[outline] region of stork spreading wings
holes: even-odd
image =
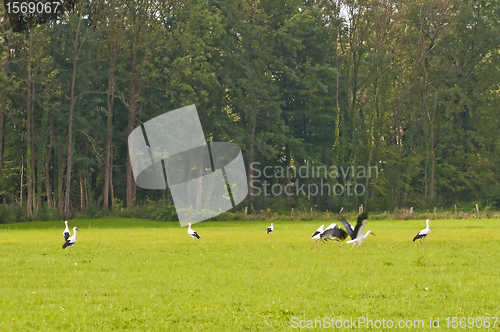
[[[363,234],[367,224],[368,218],[368,214],[366,210],[358,215],[356,226],[354,228],[343,216],[339,216],[339,218],[346,229],[348,233],[352,240],[346,241],[346,243],[354,243],[353,248],[357,242],[360,250],[361,243],[367,238],[369,234],[375,235],[373,232],[369,231],[364,235]]]
[[[334,223],[333,223],[324,230],[323,229],[324,225],[320,226],[315,232],[311,238],[316,240],[313,245],[310,249],[311,249],[319,242],[317,251],[319,251],[321,242],[327,242],[327,240],[331,240],[339,242],[347,238],[347,233],[342,229]]]

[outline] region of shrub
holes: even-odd
[[[12,208],[13,207],[11,207],[7,205],[0,205],[0,223],[3,224],[11,223],[15,222],[15,214]]]

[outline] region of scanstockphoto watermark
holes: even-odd
[[[425,319],[403,319],[395,320],[383,318],[379,319],[373,319],[369,317],[353,317],[341,319],[330,317],[324,317],[321,319],[303,319],[296,317],[292,317],[290,323],[290,327],[294,329],[358,329],[362,330],[367,329],[408,329],[438,329],[443,328],[450,329],[464,329],[468,328],[477,330],[495,328],[497,327],[498,317],[483,316],[471,317],[465,317],[433,317]]]
[[[322,196],[326,195],[345,196],[363,196],[366,192],[366,180],[372,178],[377,178],[379,174],[379,170],[377,166],[328,166],[318,166],[308,162],[300,167],[262,166],[260,162],[253,162],[250,166],[250,171],[253,175],[253,179],[250,184],[253,192],[251,194],[255,196],[263,195],[270,196],[293,196],[304,195],[310,198],[318,195]],[[288,183],[283,183],[287,179],[294,179]]]
[[[293,328],[310,329],[364,329],[369,328],[374,329],[378,329],[382,328],[387,329],[397,328],[410,329],[421,329],[426,327],[426,322],[423,320],[398,320],[394,321],[390,319],[372,319],[368,317],[352,317],[349,319],[337,319],[329,317],[325,317],[322,319],[306,320],[308,319],[300,319],[297,317],[292,317],[290,326]],[[439,328],[439,318],[435,320],[430,319],[428,327],[433,328]]]

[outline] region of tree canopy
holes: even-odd
[[[96,2],[77,2],[57,19],[13,33],[6,8],[0,8],[0,203],[20,207],[29,218],[37,218],[43,209],[54,209],[70,217],[76,213],[92,214],[118,207],[132,208],[154,200],[171,201],[169,190],[146,190],[136,187],[128,155],[127,135],[143,122],[168,111],[195,103],[207,140],[238,143],[245,158],[250,193],[244,204],[257,209],[317,206],[320,210],[333,210],[341,206],[352,208],[360,204],[377,211],[405,207],[428,208],[480,202],[500,209],[500,66],[500,2],[479,0],[356,0],[280,1],[220,0],[152,1],[107,0]]]

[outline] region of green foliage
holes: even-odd
[[[151,203],[142,208],[143,212],[141,218],[159,221],[174,221],[178,220],[176,211],[174,206],[155,203]]]
[[[18,222],[20,220],[16,220],[15,216],[14,209],[6,205],[0,205],[0,223],[4,223],[3,224]]]
[[[121,210],[123,207],[123,201],[116,197],[114,199],[114,209],[117,210]]]
[[[45,202],[39,207],[39,209],[37,215],[37,220],[43,221],[47,221],[62,220],[63,218],[63,213],[62,213],[55,208],[50,207],[49,208]]]
[[[500,118],[497,113],[500,106],[500,30],[498,2],[469,1],[385,2],[376,1],[334,2],[292,0],[283,5],[270,0],[212,1],[189,0],[165,6],[155,2],[125,0],[83,3],[54,22],[17,34],[10,32],[6,20],[0,28],[0,118],[5,121],[0,130],[1,145],[0,200],[8,204],[26,203],[29,187],[34,197],[34,219],[57,218],[52,209],[61,210],[65,191],[69,113],[72,87],[74,83],[74,108],[72,142],[72,182],[68,187],[73,215],[106,216],[111,211],[102,211],[107,140],[108,92],[112,92],[112,179],[115,207],[113,214],[128,217],[145,215],[153,219],[175,220],[172,208],[142,206],[148,194],[153,200],[168,199],[168,192],[134,189],[127,177],[128,154],[127,135],[130,128],[175,108],[195,103],[207,141],[234,142],[241,147],[247,167],[254,161],[262,165],[299,168],[314,162],[316,166],[378,166],[379,176],[368,180],[350,175],[327,181],[331,185],[348,182],[367,185],[364,196],[249,196],[244,204],[259,211],[269,209],[280,215],[291,209],[352,210],[362,204],[374,212],[411,207],[430,210],[435,206],[451,207],[457,202],[486,204],[500,209],[498,186],[500,182]],[[298,176],[272,177],[268,182],[284,186],[297,180]],[[28,91],[31,97],[31,142],[27,142]],[[75,46],[78,52],[74,82],[72,77]],[[116,54],[111,52],[110,41],[116,42]],[[114,13],[114,27],[110,27],[110,14]],[[4,220],[23,219],[22,214]],[[308,184],[320,179],[305,179]]]
[[[102,197],[96,198],[95,198],[91,195],[90,195],[87,202],[87,206],[86,215],[93,217],[99,214],[100,213],[102,213],[101,207],[101,203]]]

